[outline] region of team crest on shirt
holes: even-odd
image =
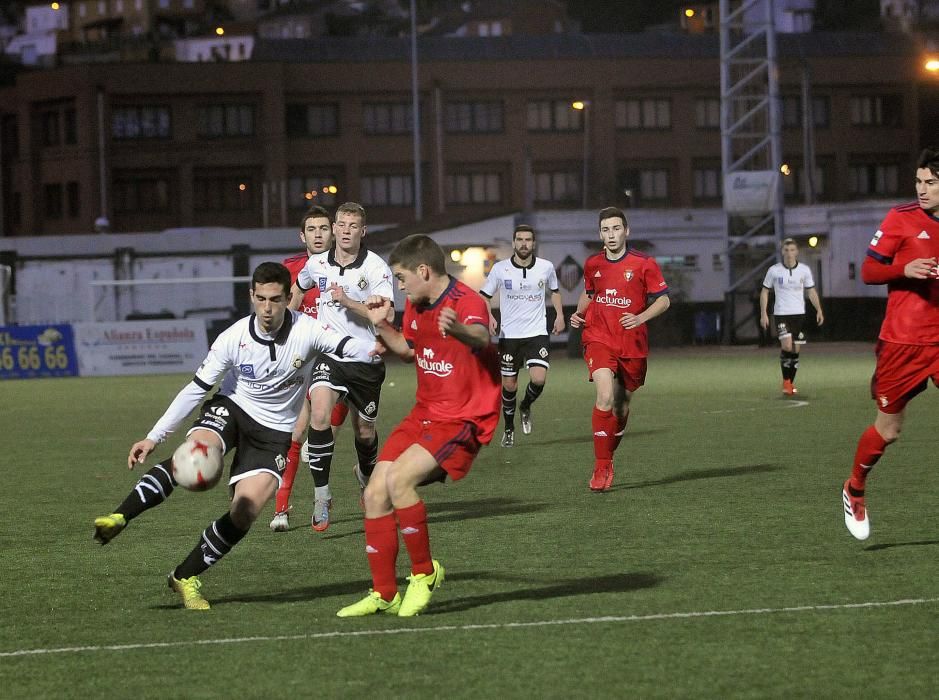
[[[543,279],[538,281],[538,285],[539,289],[543,289],[545,285],[545,281]]]
[[[877,230],[872,239],[869,246],[873,247],[876,246],[883,235],[883,230]]]
[[[634,274],[633,270],[626,270],[624,274],[625,279],[628,283],[629,282],[633,279]]]
[[[242,376],[249,379],[255,379],[255,371],[253,365],[249,364],[240,364],[239,367],[239,371]]]
[[[327,280],[325,277],[322,277],[318,278],[318,285],[320,292],[325,292],[327,287]]]
[[[295,356],[292,362],[292,366],[296,369],[300,369],[302,366],[302,360],[299,356]]]
[[[359,281],[357,282],[357,286],[359,289],[364,291],[368,286],[368,283],[365,277],[360,277]]]
[[[510,290],[512,289],[512,280],[508,279],[504,279],[504,285],[505,289]]]

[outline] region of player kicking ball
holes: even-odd
[[[250,297],[255,312],[221,332],[200,367],[144,439],[132,444],[127,460],[129,470],[142,463],[183,421],[218,381],[224,379],[218,392],[202,406],[201,414],[186,437],[221,452],[236,451],[229,477],[230,509],[206,528],[190,553],[168,576],[168,582],[188,609],[207,610],[211,604],[202,596],[199,575],[223,558],[244,538],[266,503],[270,502],[282,478],[293,427],[300,412],[313,364],[320,352],[331,352],[365,361],[375,352],[374,345],[339,334],[306,315],[287,310],[291,284],[290,272],[280,263],[264,262],[252,274]],[[122,532],[133,519],[168,499],[177,485],[171,459],[151,467],[115,511],[95,519],[94,539],[104,546]]]
[[[407,617],[417,615],[427,607],[435,590],[444,582],[445,568],[431,556],[426,509],[416,487],[450,478],[456,481],[465,477],[482,445],[489,443],[498,424],[501,388],[497,350],[490,342],[487,305],[474,290],[446,274],[444,252],[428,235],[412,235],[399,242],[388,259],[395,279],[407,297],[401,332],[388,323],[389,299],[373,295],[365,301],[374,328],[389,351],[416,365],[417,379],[416,405],[386,440],[365,491],[365,546],[373,584],[368,596],[338,611],[338,617],[356,617],[380,613]],[[399,529],[412,564],[409,584],[403,599],[397,589],[396,564],[399,547]]]

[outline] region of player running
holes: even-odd
[[[866,480],[888,446],[899,438],[907,404],[927,388],[929,380],[939,386],[939,288],[937,264],[939,255],[939,150],[927,149],[920,154],[915,175],[917,201],[892,208],[871,241],[861,271],[865,284],[887,284],[888,302],[876,349],[876,368],[871,381],[871,393],[878,409],[874,423],[863,432],[857,444],[851,476],[843,485],[842,495],[845,523],[850,533],[859,540],[868,539],[870,532],[870,520],[865,501]]]
[[[416,404],[407,417],[396,426],[385,443],[365,492],[365,547],[374,585],[365,598],[338,611],[338,617],[354,617],[380,613],[409,617],[422,612],[445,577],[444,567],[431,556],[426,509],[416,490],[418,486],[450,478],[456,481],[466,476],[481,446],[489,443],[498,424],[500,388],[497,351],[490,341],[487,307],[480,296],[469,287],[447,275],[443,250],[427,235],[412,235],[402,240],[391,253],[390,261],[395,278],[408,297],[400,333],[387,320],[391,301],[374,295],[365,302],[383,343],[403,360],[416,363],[417,379]],[[399,529],[411,561],[409,585],[403,599],[398,592],[396,573]]]
[[[572,328],[583,327],[582,344],[590,378],[596,389],[596,402],[592,415],[595,464],[589,487],[594,492],[607,491],[612,485],[614,476],[613,455],[620,443],[627,423],[632,394],[644,383],[647,368],[648,340],[647,322],[669,309],[668,287],[654,258],[627,247],[629,228],[625,215],[618,208],[608,207],[599,212],[599,232],[604,251],[589,257],[584,266],[584,289],[571,320]]]
[[[552,262],[534,255],[536,235],[532,227],[522,224],[516,226],[513,235],[513,256],[494,264],[480,293],[490,308],[489,321],[490,334],[495,335],[498,324],[492,315],[490,301],[496,294],[500,294],[501,327],[499,331],[499,346],[502,380],[502,410],[505,428],[501,443],[502,447],[512,447],[514,443],[514,424],[519,371],[524,363],[530,375],[524,398],[519,406],[522,431],[526,435],[532,432],[531,407],[544,390],[549,365],[550,345],[546,327],[546,298],[549,293],[556,315],[552,331],[556,335],[564,331],[565,323],[556,273]]]

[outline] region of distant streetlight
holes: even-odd
[[[689,19],[694,17],[695,15],[695,10],[692,8],[688,8],[684,10],[684,13],[685,17],[689,18]]]
[[[223,27],[219,26],[220,27],[216,27],[215,31],[216,35],[220,36],[224,36],[225,31]]]
[[[57,2],[52,2],[51,5],[51,9],[57,12],[60,8],[60,4]]]
[[[819,238],[816,236],[810,236],[808,239],[808,245],[813,248],[817,247],[819,243]]]
[[[780,172],[785,176],[790,176],[792,171],[790,165],[787,163],[783,163],[780,167]]]
[[[939,72],[939,59],[930,59],[924,62],[924,67],[928,72],[934,73]]]
[[[584,133],[583,148],[582,200],[582,208],[587,210],[588,194],[587,196],[588,184],[589,156],[589,110],[590,102],[585,100],[576,100],[570,104],[573,109],[583,113],[583,129]]]

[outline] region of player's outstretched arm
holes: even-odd
[[[374,295],[367,298],[363,304],[368,312],[368,319],[373,325],[380,341],[392,352],[405,361],[413,361],[414,355],[413,349],[409,346],[403,335],[392,324],[389,318],[393,318],[394,310],[390,300],[382,296]]]
[[[157,444],[152,440],[147,438],[133,444],[128,455],[128,468],[132,470],[136,464],[142,464],[146,458],[155,448]]]
[[[443,335],[448,335],[473,348],[480,349],[490,344],[491,340],[488,327],[482,323],[465,324],[458,321],[456,310],[451,307],[444,307],[438,315],[438,328]]]

